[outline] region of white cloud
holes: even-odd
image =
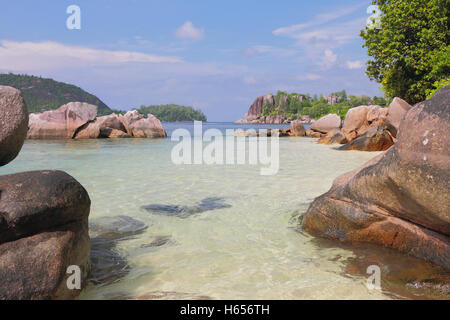
[[[252,85],[257,83],[257,79],[253,76],[246,76],[243,78],[243,82],[246,84]]]
[[[350,69],[359,69],[363,68],[363,63],[361,61],[357,60],[355,61],[346,61],[347,68]]]
[[[321,25],[337,19],[348,15],[358,10],[362,6],[354,6],[350,7],[337,10],[326,13],[319,14],[315,16],[314,20],[309,21],[304,23],[292,25],[291,26],[283,27],[277,29],[272,32],[275,35],[295,36],[295,32],[312,27]]]
[[[291,38],[295,39],[297,45],[323,49],[325,47],[337,48],[347,43],[351,40],[359,37],[359,33],[365,22],[365,17],[353,20],[330,27],[324,27],[291,35]]]
[[[327,49],[324,51],[324,55],[320,63],[323,68],[327,69],[334,65],[336,63],[337,59],[337,55],[333,53],[333,51],[329,49]]]
[[[202,29],[196,28],[191,21],[186,21],[185,23],[174,32],[175,36],[182,39],[201,40],[204,36],[204,30]]]
[[[130,51],[119,51],[95,49],[77,46],[72,46],[50,41],[44,42],[17,42],[4,40],[0,42],[0,69],[4,69],[13,71],[32,70],[50,68],[69,67],[94,66],[121,65],[129,63],[173,63],[182,62],[181,58],[172,56],[162,56]]]
[[[301,81],[312,81],[320,79],[321,77],[320,75],[311,73],[307,73],[307,74],[299,76],[296,77],[296,80]]]
[[[298,52],[295,50],[287,49],[272,47],[274,46],[262,45],[256,45],[248,48],[244,50],[244,55],[249,56],[256,56],[264,54],[271,54],[276,56],[280,56],[284,57],[291,56],[295,55]]]

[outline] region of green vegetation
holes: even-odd
[[[196,110],[191,107],[184,106],[172,104],[162,105],[141,106],[138,110],[141,114],[146,114],[150,113],[157,117],[161,121],[169,122],[184,121],[195,121],[193,120],[202,121],[207,121],[206,117],[201,110]]]
[[[363,46],[368,48],[368,53],[373,59],[368,61],[366,73],[371,79],[381,83],[386,95],[390,97],[398,96],[413,104],[425,100],[437,87],[449,82],[450,68],[450,21],[449,14],[450,9],[449,0],[376,0],[372,3],[377,5],[382,13],[380,20],[380,28],[367,27],[361,31],[361,36],[365,41]]]
[[[332,94],[337,96],[339,101],[331,106],[328,102],[322,95],[315,95],[311,98],[310,94],[286,93],[288,92],[278,91],[274,98],[275,104],[266,103],[262,109],[262,116],[270,116],[283,115],[287,117],[296,119],[303,115],[318,119],[319,118],[330,113],[337,113],[343,120],[349,108],[364,105],[368,105],[375,104],[384,107],[388,105],[386,99],[376,96],[372,98],[365,95],[357,96],[351,95],[347,96],[346,90],[343,90]]]
[[[114,112],[98,98],[95,96],[86,92],[79,87],[50,79],[26,75],[18,75],[10,73],[8,74],[0,74],[0,85],[10,86],[20,90],[25,100],[30,113],[39,112],[56,109],[65,104],[71,102],[86,102],[98,106],[98,115],[105,115]]]
[[[427,99],[431,98],[437,90],[438,90],[443,87],[448,86],[450,85],[450,77],[446,78],[439,81],[438,81],[433,84],[433,89],[431,89],[427,90]]]

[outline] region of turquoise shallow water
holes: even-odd
[[[148,229],[134,238],[118,242],[114,250],[126,259],[129,266],[129,273],[114,283],[103,285],[89,284],[80,297],[84,299],[135,298],[193,298],[200,297],[218,299],[382,299],[400,296],[388,288],[382,291],[366,288],[367,275],[354,269],[366,268],[357,251],[318,240],[300,232],[294,219],[305,211],[312,200],[329,189],[334,178],[359,166],[378,153],[336,151],[333,147],[316,144],[313,138],[280,138],[280,170],[275,176],[260,176],[259,166],[245,165],[174,165],[170,157],[174,143],[167,139],[141,139],[70,141],[27,141],[17,159],[7,166],[0,168],[0,175],[30,170],[53,169],[64,170],[76,178],[88,191],[92,201],[90,220],[108,216],[125,215],[147,223]],[[227,207],[199,213],[185,218],[151,214],[140,207],[155,204],[194,206],[206,198],[222,198]],[[170,241],[158,247],[148,246],[156,236],[164,236]]]

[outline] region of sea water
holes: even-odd
[[[319,145],[311,138],[280,138],[280,168],[276,175],[260,176],[260,167],[252,165],[175,165],[171,160],[171,151],[175,144],[169,139],[122,139],[26,141],[18,158],[0,170],[0,175],[31,170],[57,169],[66,171],[80,182],[87,190],[92,201],[90,219],[91,223],[103,217],[127,216],[145,223],[147,228],[134,236],[115,242],[112,249],[123,261],[126,266],[114,281],[99,283],[90,282],[81,295],[81,299],[344,299],[378,299],[428,297],[449,297],[447,288],[430,293],[429,288],[412,276],[402,277],[404,269],[407,275],[419,268],[429,270],[432,266],[386,249],[361,245],[346,245],[309,236],[299,228],[298,218],[305,212],[313,199],[327,191],[336,177],[360,166],[379,153],[336,150],[335,146]],[[372,264],[381,264],[382,290],[371,290],[367,285],[366,268]],[[205,123],[203,128],[235,129],[287,127],[270,125],[241,125],[218,123]],[[168,134],[178,127],[192,129],[192,124],[164,123]],[[221,205],[208,207],[208,199],[218,200]],[[205,210],[184,210],[184,208],[198,208],[200,203],[206,203]],[[190,214],[179,215],[180,210]],[[164,240],[153,245],[156,239]]]

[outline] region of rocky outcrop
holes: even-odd
[[[70,265],[80,267],[81,286],[84,286],[90,265],[89,261],[90,243],[88,232],[88,217],[90,209],[90,199],[85,189],[72,177],[62,171],[34,171],[2,176],[0,178],[0,299],[62,299],[73,298],[80,294],[80,289],[69,289],[67,282],[69,276],[67,272]],[[12,94],[10,99],[0,100],[0,123],[9,120],[16,120],[21,117],[26,119],[15,123],[27,123],[27,111],[23,109],[23,100],[18,92],[9,90]],[[10,134],[17,134],[16,141],[22,144],[26,134],[26,127],[21,130],[12,130]],[[75,115],[68,123],[78,120]],[[15,146],[14,152],[19,152],[20,147]]]
[[[160,121],[154,116],[149,114],[147,118],[136,110],[130,111],[123,116],[119,116],[114,113],[110,115],[100,117],[96,117],[97,111],[97,107],[89,104],[77,102],[73,102],[63,106],[56,110],[48,111],[38,114],[30,114],[28,135],[28,139],[86,139],[109,138],[128,138],[132,137],[141,138],[153,138],[166,137],[166,133],[163,128]]]
[[[289,123],[296,119],[287,117],[280,107],[281,105],[285,105],[288,101],[289,97],[286,95],[281,96],[276,102],[276,97],[269,93],[268,95],[257,97],[253,103],[250,107],[244,118],[235,122],[238,123],[243,123],[266,124],[284,124]],[[279,111],[280,114],[262,116],[264,105],[269,105],[273,107],[273,109]],[[311,119],[307,116],[302,116],[298,119],[304,123],[310,123]],[[303,99],[303,95],[295,95],[290,98],[292,99],[297,99],[301,102]]]
[[[28,115],[25,102],[21,95],[20,91],[11,87],[4,86],[0,86],[0,166],[7,164],[17,156],[23,144],[26,137],[28,125]]]
[[[76,102],[72,102],[58,108],[58,109],[35,114],[30,114],[29,121],[28,139],[69,139],[74,138],[77,129],[96,118],[97,112],[97,107],[86,103]]]
[[[167,137],[166,133],[163,128],[161,123],[153,114],[148,114],[148,117],[146,118],[136,110],[127,112],[124,116],[118,117],[129,135],[136,138],[150,138]]]
[[[291,122],[290,127],[290,132],[291,132],[293,136],[302,137],[302,136],[306,136],[306,131],[301,120],[295,120]]]
[[[317,142],[320,144],[343,144],[347,143],[347,140],[341,131],[341,130],[336,128],[330,131],[323,137]]]
[[[326,134],[319,132],[311,130],[306,130],[306,136],[312,138],[321,138],[325,136]]]
[[[351,141],[361,136],[368,130],[372,127],[379,126],[386,126],[386,121],[388,109],[375,105],[369,106],[362,106],[356,107],[349,109],[346,115],[342,131],[347,140]]]
[[[379,126],[374,126],[376,127],[372,127],[368,130],[361,136],[339,148],[339,150],[347,150],[370,151],[384,151],[390,148],[394,144],[394,140],[390,132],[383,127]],[[343,134],[342,137],[346,140]]]
[[[261,136],[270,137],[275,134],[279,137],[285,137],[296,136],[292,133],[291,129],[261,129],[257,131],[252,129],[248,130],[237,130],[234,134],[235,137],[257,137]]]
[[[368,242],[392,248],[450,269],[450,136],[448,130],[450,123],[450,86],[441,89],[430,99],[416,105],[407,112],[400,124],[398,140],[392,148],[376,157],[360,168],[339,177],[335,180],[331,189],[325,194],[315,199],[303,217],[302,225],[304,230],[314,235],[349,242]]]
[[[325,134],[332,130],[336,129],[340,129],[342,122],[340,117],[336,114],[329,114],[314,122],[311,126],[311,130],[317,131],[318,132],[325,133]]]
[[[268,95],[257,97],[251,106],[246,114],[244,119],[246,122],[250,122],[259,118],[262,112],[262,109],[264,105],[269,104],[273,105],[275,103],[273,94],[268,94]]]
[[[386,123],[387,121],[388,128],[394,137],[396,137],[399,128],[400,122],[403,117],[406,113],[411,107],[408,103],[400,98],[396,97],[389,106],[388,109]]]
[[[127,138],[132,136],[127,133],[124,124],[120,120],[117,114],[113,113],[113,114],[96,118],[94,121],[86,123],[86,124],[78,129],[75,135],[75,139],[85,139],[108,138]]]

